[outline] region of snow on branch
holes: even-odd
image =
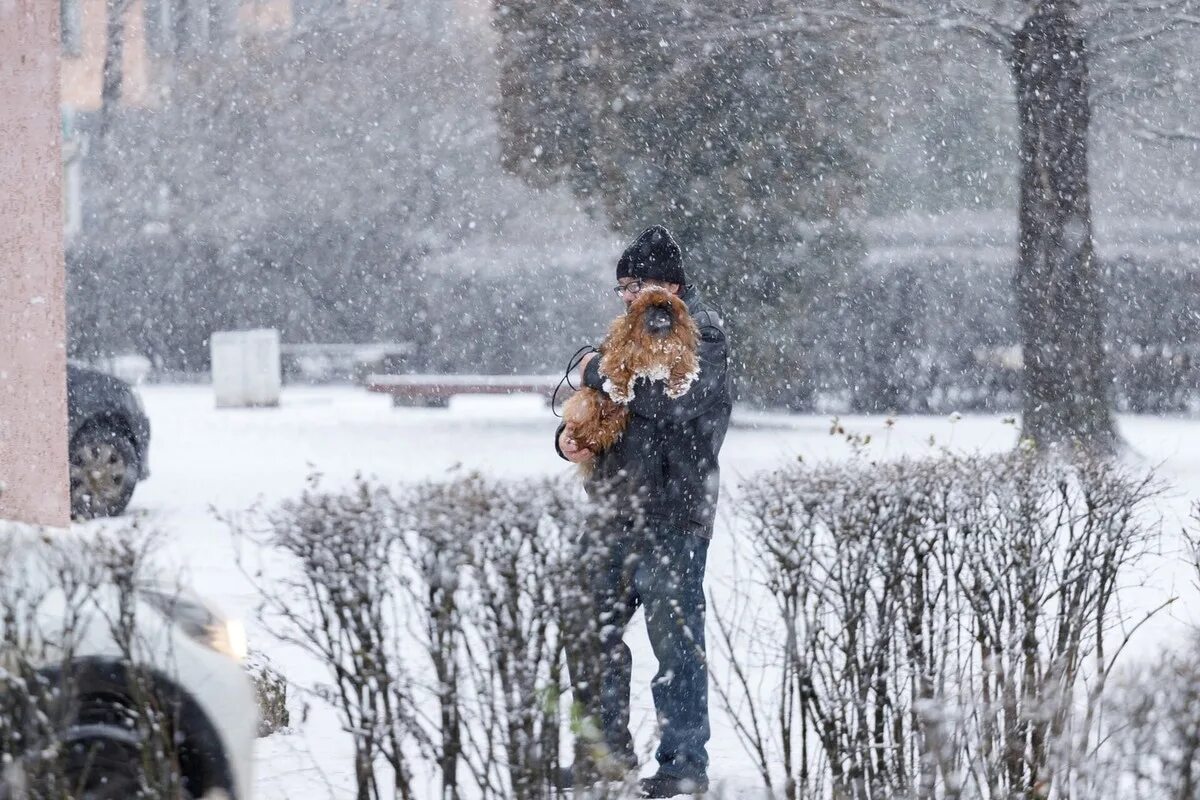
[[[869,25],[910,29],[932,28],[965,34],[1005,51],[1010,47],[1011,39],[1021,24],[1022,16],[1006,19],[1001,15],[979,9],[972,3],[953,0],[940,4],[934,3],[905,2],[901,0],[864,0],[852,10],[835,5],[807,9],[802,13],[809,17],[824,17],[849,25]],[[1122,2],[1115,0],[1103,6],[1090,22],[1089,27],[1111,26],[1118,17],[1137,21],[1129,29],[1095,41],[1091,49],[1098,52],[1153,40],[1161,36],[1200,26],[1200,14],[1197,10],[1195,0],[1169,0],[1157,3]]]
[[[1157,22],[1136,29],[1116,34],[1093,42],[1090,48],[1097,53],[1102,53],[1119,48],[1152,41],[1169,34],[1200,28],[1200,14],[1179,12],[1170,14]]]
[[[754,556],[721,605],[712,604],[717,649],[724,663],[713,684],[771,797],[1029,797],[1026,787],[1087,786],[1099,766],[1094,746],[1107,732],[1097,717],[1118,652],[1150,614],[1133,615],[1116,603],[1116,593],[1160,531],[1143,509],[1159,490],[1153,476],[1103,462],[1070,463],[1021,450],[1000,456],[954,456],[873,464],[794,464],[750,478],[739,495],[738,512]],[[748,584],[765,589],[769,602],[742,593]],[[1094,784],[1079,796],[1100,797]]]
[[[804,14],[811,17],[822,17],[834,24],[912,29],[934,29],[966,34],[998,49],[1007,50],[1017,26],[998,17],[980,10],[965,2],[952,1],[939,8],[888,0],[864,0],[853,9],[845,8],[835,5],[805,9]]]
[[[1151,121],[1136,111],[1116,106],[1116,103],[1106,103],[1112,111],[1131,123],[1133,127],[1131,132],[1134,137],[1143,141],[1159,143],[1200,143],[1200,129],[1188,128],[1182,125],[1171,127],[1164,126]],[[1105,101],[1109,96],[1118,97],[1118,91],[1111,89],[1094,97],[1093,101]],[[1159,87],[1170,85],[1165,81],[1157,81],[1152,85]]]
[[[1134,120],[1137,124],[1133,132],[1135,137],[1144,141],[1176,143],[1200,143],[1200,131],[1188,129],[1182,127],[1172,128],[1165,128],[1151,123],[1132,114],[1125,115]]]
[[[1193,0],[1153,0],[1149,2],[1135,2],[1131,0],[1109,0],[1109,2],[1097,7],[1089,7],[1090,14],[1085,13],[1089,23],[1098,23],[1103,24],[1114,20],[1122,16],[1129,18],[1138,18],[1147,15],[1156,15],[1160,17],[1164,14],[1175,13],[1187,8]]]

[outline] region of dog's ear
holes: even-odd
[[[670,305],[676,321],[675,331],[680,346],[688,350],[695,352],[698,346],[700,336],[698,326],[682,299],[672,294]]]
[[[634,379],[634,366],[638,363],[639,355],[638,323],[629,313],[619,318],[614,322],[606,339],[599,367],[600,372],[606,379],[605,391],[616,403],[627,403],[632,397],[632,386]]]

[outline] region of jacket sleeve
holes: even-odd
[[[556,430],[554,438],[554,446],[557,453],[562,460],[568,460],[562,451],[559,445],[559,440],[562,433],[565,428],[565,423],[560,423]]]
[[[637,416],[675,423],[688,421],[704,414],[725,397],[728,377],[728,356],[727,341],[722,329],[708,324],[700,329],[701,338],[698,350],[700,370],[697,378],[687,393],[676,399],[669,398],[665,392],[665,384],[661,381],[640,381],[630,404],[631,411]]]
[[[604,387],[605,379],[599,371],[600,356],[598,355],[591,359],[585,369],[583,375],[583,384],[588,387],[600,391],[604,391]]]
[[[584,385],[598,390],[603,390],[604,379],[599,372],[599,356],[598,353],[596,357],[591,359],[584,371],[583,378]],[[561,434],[565,428],[565,421],[558,426],[555,433],[554,444],[557,453],[563,460],[568,460],[560,448],[559,441]]]

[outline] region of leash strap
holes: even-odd
[[[551,402],[551,408],[552,412],[556,418],[562,418],[556,407],[558,395],[564,384],[574,391],[579,389],[571,381],[571,373],[577,368],[584,357],[590,353],[595,353],[599,351],[592,345],[585,345],[575,352],[575,353],[569,360],[568,366],[563,377],[559,382],[552,395]]]

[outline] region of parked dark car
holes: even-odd
[[[131,386],[115,377],[93,369],[71,364],[68,368],[69,455],[72,512],[76,518],[87,519],[121,514],[126,508],[139,481],[149,476],[148,453],[150,434],[149,422],[140,399]]]

